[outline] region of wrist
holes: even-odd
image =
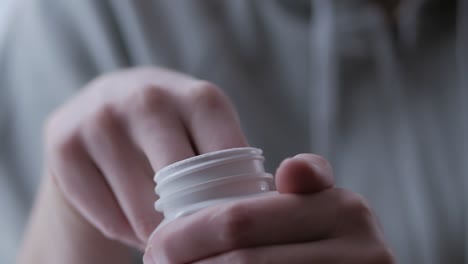
[[[18,263],[109,263],[129,263],[129,250],[119,243],[106,238],[73,208],[68,202],[50,175],[45,175],[42,181],[24,238],[23,244],[18,256]]]

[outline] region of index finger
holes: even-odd
[[[197,153],[200,154],[230,148],[249,146],[242,130],[239,118],[231,102],[225,94],[217,86],[205,81],[194,81],[184,90],[182,108],[182,118],[186,124]]]

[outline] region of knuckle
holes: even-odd
[[[362,196],[347,190],[337,189],[337,216],[336,221],[333,227],[333,232],[335,235],[352,234],[362,234],[375,231],[373,227],[375,225],[372,211],[366,200]]]
[[[370,206],[364,197],[356,193],[349,191],[343,190],[341,194],[341,198],[342,208],[343,212],[347,218],[362,219],[369,219],[372,215],[372,210]]]
[[[225,97],[221,90],[215,85],[209,82],[205,81],[197,81],[192,83],[188,90],[188,95],[190,99],[193,103],[194,107],[207,109],[216,109],[225,106]]]
[[[159,114],[163,112],[167,112],[170,106],[170,97],[168,91],[162,87],[150,84],[141,86],[139,89],[135,89],[131,96],[129,96],[128,100],[124,102],[123,107],[126,108],[130,106],[138,114]]]
[[[55,132],[57,128],[59,116],[59,112],[57,109],[47,116],[47,117],[42,128],[43,130],[43,134],[47,137],[52,134],[55,134]]]
[[[249,213],[248,208],[241,204],[234,204],[227,207],[218,214],[217,214],[220,219],[220,230],[219,234],[220,242],[225,244],[229,248],[236,248],[246,246],[246,243],[248,243],[248,235],[250,231],[252,224],[252,219]]]
[[[57,116],[53,115],[48,118],[44,127],[45,139],[46,143],[47,151],[55,157],[62,159],[69,159],[72,157],[74,157],[77,151],[81,146],[81,139],[79,135],[78,130],[74,129],[67,131],[61,130],[59,125],[60,121]]]
[[[371,255],[369,263],[382,264],[391,264],[396,263],[395,260],[395,258],[392,252],[389,248],[385,246],[380,246],[376,251],[375,249],[372,255]]]
[[[115,219],[112,221],[102,222],[97,225],[98,228],[105,237],[111,240],[118,240],[116,241],[124,240],[124,238],[122,234],[128,233],[129,232],[124,232],[125,229],[129,228],[123,220],[119,220]]]
[[[105,103],[92,112],[82,121],[84,129],[88,132],[94,135],[109,131],[115,129],[117,124],[117,117],[115,113],[115,107],[109,103]]]
[[[60,161],[67,160],[73,160],[78,150],[81,149],[81,139],[77,133],[71,133],[55,137],[49,140],[49,150],[54,158]]]

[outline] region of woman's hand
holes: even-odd
[[[46,162],[46,176],[43,181],[50,178],[66,204],[97,232],[101,233],[106,237],[143,250],[150,234],[161,221],[162,216],[154,210],[153,204],[155,199],[153,178],[155,171],[169,164],[195,155],[227,148],[248,146],[241,130],[236,112],[225,95],[212,84],[186,75],[158,68],[135,68],[106,75],[93,81],[78,94],[51,115],[45,128]],[[36,229],[53,230],[47,214],[35,213],[49,207],[50,199],[38,199],[25,241],[20,255],[25,256],[33,252],[35,247],[42,238],[35,237]],[[87,249],[99,251],[103,240],[81,239],[88,242]],[[53,255],[62,245],[50,245]],[[62,210],[59,205],[50,210]],[[74,263],[68,259],[60,263]],[[42,188],[41,193],[51,188]],[[40,254],[47,255],[44,249]],[[43,263],[49,263],[46,257]]]
[[[353,192],[333,187],[333,178],[330,166],[322,157],[309,154],[302,154],[282,162],[275,177],[280,195],[256,198],[235,202],[206,209],[189,216],[174,220],[152,235],[144,259],[146,264],[155,263],[159,264],[196,263],[204,264],[227,263],[281,263],[340,263],[379,264],[394,263],[393,257],[385,244],[377,222],[365,200]]]
[[[94,81],[77,96],[54,114],[47,125],[46,135],[48,168],[69,201],[83,216],[106,236],[136,247],[143,249],[150,234],[163,217],[155,212],[153,205],[155,199],[153,178],[154,172],[171,163],[199,154],[226,148],[246,146],[246,141],[241,131],[237,115],[228,99],[212,84],[182,74],[155,68],[142,68],[110,74]]]

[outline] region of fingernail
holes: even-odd
[[[317,171],[321,172],[329,170],[329,164],[327,160],[326,162],[326,159],[320,156],[318,156],[314,154],[299,154],[293,157],[299,159],[306,161],[306,163],[314,169],[319,170]]]
[[[291,160],[292,158],[293,157],[288,157],[284,159],[283,159],[280,164],[280,167],[282,163],[283,164]]]
[[[143,263],[146,264],[156,264],[156,263],[153,258],[152,256],[151,247],[152,246],[148,246],[145,251],[143,258]]]

